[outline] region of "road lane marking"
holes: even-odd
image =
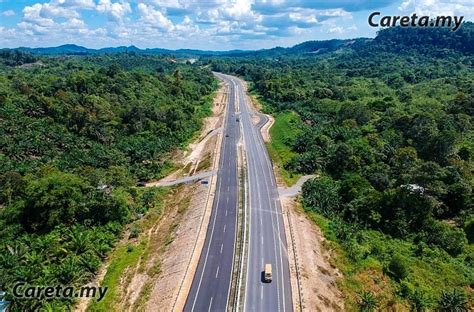
[[[201,274],[196,293],[191,310],[194,311],[194,309],[200,290],[200,288],[204,274],[207,264],[207,262],[209,254],[211,242],[212,240],[215,227],[217,215],[217,209],[215,209],[214,212],[214,218],[211,231],[211,235],[209,240],[209,244],[207,246],[207,250],[203,268]],[[220,194],[221,182],[221,180],[219,180],[218,184],[218,194]],[[217,208],[219,204],[220,196],[217,196],[216,208]],[[211,305],[212,303],[212,297],[211,299]]]
[[[283,272],[281,242],[282,242],[279,222],[277,204],[273,205],[270,196],[271,192],[269,187],[270,183],[274,187],[274,182],[271,175],[271,168],[268,159],[268,155],[261,151],[258,151],[259,148],[262,149],[264,148],[262,141],[259,136],[257,138],[255,127],[251,127],[250,130],[249,142],[254,144],[252,150],[252,144],[248,151],[255,153],[257,158],[254,162],[256,168],[260,167],[259,169],[263,171],[263,180],[265,181],[264,186],[267,192],[268,203],[270,210],[275,210],[276,214],[276,222],[278,234],[278,241],[275,237],[275,232],[274,228],[275,226],[273,216],[271,216],[272,225],[273,233],[272,237],[273,239],[273,248],[277,262],[277,271],[278,269],[278,258],[280,258],[280,269],[283,276]],[[278,285],[282,277],[281,275],[279,279],[277,275],[277,288],[278,306],[278,310],[280,310],[280,293]],[[285,305],[284,303],[286,298],[284,296],[285,292],[284,287],[285,286],[282,282],[283,310],[285,310]],[[277,256],[277,240],[280,248],[280,252]],[[248,115],[248,105],[245,105],[244,110]],[[268,180],[264,167],[269,171],[269,175]],[[257,189],[260,189],[259,182],[257,179]],[[248,104],[246,100],[244,100],[244,104]]]
[[[212,307],[213,297],[211,297],[209,307],[208,312],[210,312]]]
[[[217,280],[219,272],[219,267],[218,265],[215,277]]]
[[[208,242],[206,254],[202,270],[197,289],[191,310],[194,311],[197,299],[199,295],[200,289],[205,271],[207,267],[207,263],[208,257],[216,223],[217,213],[217,208],[219,205],[222,183],[222,178],[221,174],[218,174],[217,201],[214,203],[216,204],[213,210],[214,214],[214,218],[212,226],[210,238]],[[221,152],[224,156],[220,158],[219,164],[219,168],[223,169],[224,159],[228,148],[229,142],[223,140],[223,145],[221,149]],[[228,104],[225,109],[226,109],[225,113],[228,117],[229,106],[234,105],[228,100]],[[226,308],[227,308],[229,296],[230,288],[231,284],[229,282],[229,290],[227,295],[227,299]],[[211,298],[209,306],[209,311],[211,311],[213,298],[212,296]],[[228,126],[228,121],[226,120],[224,125],[224,129]]]
[[[222,255],[223,247],[223,243],[221,245],[220,252]]]
[[[226,225],[225,223],[223,230],[224,234],[226,231]]]
[[[271,236],[273,243],[273,250],[275,254],[276,266],[278,271],[278,264],[280,264],[281,271],[283,272],[281,243],[282,241],[278,216],[279,214],[277,205],[272,205],[272,201],[270,197],[274,197],[274,189],[269,187],[270,185],[274,186],[274,179],[272,179],[272,169],[269,162],[268,154],[265,154],[264,146],[260,137],[257,137],[256,133],[257,129],[249,122],[248,101],[245,97],[242,100],[242,118],[249,127],[245,128],[244,134],[248,134],[248,138],[244,141],[249,143],[248,149],[246,149],[248,156],[250,165],[248,170],[253,171],[250,175],[250,182],[255,177],[255,181],[257,185],[257,190],[265,190],[268,201],[269,209],[264,208],[260,205],[263,199],[259,191],[257,193],[257,197],[251,202],[257,201],[257,205],[253,210],[254,214],[258,212],[261,218],[263,210],[270,214],[273,232]],[[276,273],[277,294],[278,310],[280,310],[280,289],[278,285],[283,277]],[[278,239],[276,239],[275,222],[273,218],[273,211],[275,211],[278,234]],[[262,169],[263,181],[260,181],[258,172]],[[283,302],[285,302],[284,293],[285,295],[284,286],[286,285],[282,285]],[[277,256],[277,243],[279,241],[280,252]],[[250,250],[252,250],[252,239],[250,239]],[[252,226],[250,226],[250,233],[252,229]],[[278,263],[278,258],[280,258],[280,263]],[[285,306],[283,304],[283,310],[285,310]],[[262,188],[260,182],[263,182]],[[249,216],[253,216],[251,212]],[[247,298],[245,295],[245,302]]]
[[[225,215],[226,217],[228,213],[228,210],[226,208]]]

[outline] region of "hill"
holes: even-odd
[[[253,50],[239,50],[217,51],[190,49],[180,49],[174,50],[158,48],[153,48],[141,49],[134,46],[129,46],[109,47],[98,49],[93,49],[73,44],[67,44],[55,47],[33,48],[25,47],[21,47],[14,49],[2,49],[6,51],[10,50],[13,51],[17,50],[23,52],[39,55],[98,55],[105,54],[128,53],[160,55],[195,56],[205,56],[209,57],[216,56],[244,57],[255,56],[273,56],[297,54],[308,53],[313,53],[320,54],[337,50],[337,49],[362,44],[371,40],[366,38],[358,38],[358,39],[336,40],[338,39],[319,41],[308,41],[288,48],[278,47],[269,49]]]

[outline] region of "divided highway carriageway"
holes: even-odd
[[[242,135],[247,168],[246,176],[248,188],[247,247],[245,254],[243,284],[244,295],[241,303],[239,300],[239,311],[292,311],[291,286],[285,232],[276,182],[271,162],[262,139],[259,129],[267,120],[262,114],[258,125],[253,125],[251,111],[242,81],[236,77],[216,73],[217,77],[229,85],[229,93],[224,126],[224,135],[218,172],[215,198],[204,245],[199,262],[185,306],[185,311],[228,311],[235,307],[229,307],[233,264],[235,248],[239,187],[237,167],[237,143]],[[263,272],[266,263],[272,264],[272,283],[264,283]],[[237,123],[236,110],[240,110],[238,119]]]

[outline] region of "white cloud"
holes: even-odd
[[[161,12],[155,9],[151,6],[149,6],[141,2],[138,6],[138,10],[141,16],[140,19],[144,24],[152,28],[155,28],[165,32],[173,31],[174,27],[173,23]]]
[[[92,32],[88,27],[80,14],[82,10],[94,10],[106,16],[111,23],[106,24],[100,29],[106,28],[105,34],[115,40],[135,41],[140,40],[156,41],[158,37],[162,40],[169,39],[174,42],[181,40],[189,40],[194,36],[198,38],[206,38],[215,42],[237,42],[247,40],[256,40],[284,38],[302,35],[310,36],[313,30],[330,20],[351,18],[352,14],[340,7],[347,4],[347,0],[338,0],[332,5],[316,5],[308,0],[204,0],[136,0],[136,6],[130,5],[132,1],[118,0],[51,0],[46,3],[36,3],[23,9],[23,20],[17,27],[29,35],[54,33],[56,28],[69,33],[76,31],[79,35]],[[364,0],[350,0],[358,5]],[[386,2],[392,0],[380,0]]]
[[[16,13],[12,10],[7,10],[3,12],[2,11],[1,15],[4,16],[8,17],[16,15],[14,14]]]
[[[123,19],[127,14],[132,12],[130,4],[127,2],[111,2],[111,0],[100,0],[96,7],[97,11],[101,13],[105,13],[108,16],[109,20],[119,23],[123,22]]]
[[[200,47],[204,49],[250,48],[269,47],[277,45],[287,46],[306,40],[371,36],[376,33],[368,28],[365,15],[352,13],[365,10],[369,12],[383,7],[384,14],[401,15],[398,6],[404,15],[414,11],[446,15],[450,14],[465,15],[467,20],[472,19],[474,7],[470,4],[472,0],[335,0],[318,1],[314,0],[36,0],[31,4],[25,5],[22,12],[23,18],[17,26],[9,25],[7,19],[0,20],[1,34],[15,34],[17,39],[10,40],[28,44],[38,38],[52,42],[88,42],[88,46],[135,44],[145,46],[179,47],[180,43],[187,47]],[[94,28],[89,18],[96,18],[98,14],[104,15],[94,21]],[[388,11],[388,6],[395,3],[394,10]],[[8,16],[12,12],[4,11],[0,16]],[[354,25],[359,25],[359,30],[355,31]],[[0,38],[0,43],[5,42],[6,38]]]
[[[344,32],[344,28],[339,26],[334,26],[336,27],[332,27],[328,29],[328,32],[331,33],[335,33],[342,34]]]
[[[59,6],[75,8],[82,9],[91,9],[95,8],[95,4],[94,0],[54,0],[50,2],[55,5]]]
[[[415,12],[420,15],[433,16],[441,15],[450,16],[465,16],[466,20],[471,20],[474,16],[474,8],[472,0],[440,0],[436,1],[432,0],[404,0],[399,7],[399,10],[405,13],[411,13]]]
[[[45,19],[60,18],[70,18],[77,17],[80,15],[76,11],[70,8],[65,8],[48,3],[40,4],[42,3],[37,3],[31,6],[26,6],[23,10],[24,20],[32,22],[40,22]]]
[[[46,3],[36,3],[30,6],[25,6],[22,11],[23,15],[22,21],[17,24],[17,29],[20,34],[18,37],[27,42],[28,46],[32,42],[46,39],[50,40],[56,40],[64,42],[75,42],[79,39],[96,36],[106,36],[106,31],[102,28],[90,29],[83,20],[78,10],[85,9],[92,9],[95,5],[92,0],[53,0]]]

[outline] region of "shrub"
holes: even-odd
[[[131,230],[129,235],[129,239],[132,239],[138,237],[140,233],[140,229],[138,227],[134,226]]]
[[[457,312],[461,312],[468,311],[466,295],[462,292],[454,290],[452,292],[444,291],[442,293],[439,301],[438,308],[441,311]]]
[[[392,258],[388,266],[388,272],[396,279],[400,281],[408,276],[409,272],[408,266],[405,258],[398,254],[395,254]]]
[[[325,176],[318,179],[313,179],[309,180],[304,183],[302,188],[303,196],[303,204],[306,209],[316,211],[321,213],[326,216],[332,215],[337,209],[339,205],[339,197],[338,193],[339,187],[337,183],[332,178]]]
[[[434,220],[428,224],[426,230],[429,235],[427,235],[426,242],[431,245],[437,246],[443,249],[451,255],[456,256],[463,252],[465,246],[467,242],[466,236],[464,232],[460,229],[454,227],[444,222],[436,221]]]
[[[357,261],[361,260],[364,256],[364,253],[362,249],[362,246],[357,243],[354,239],[350,239],[352,240],[345,241],[343,244],[344,248],[346,251],[347,256],[352,260]]]
[[[474,216],[471,216],[464,224],[464,231],[468,240],[469,244],[473,244],[474,242]]]
[[[430,297],[422,291],[421,291],[417,289],[409,296],[410,304],[412,311],[421,312],[427,311],[432,305],[432,301]]]
[[[363,292],[359,294],[359,299],[358,304],[360,311],[365,312],[373,311],[377,308],[378,304],[378,302],[376,298],[371,292],[363,291]]]

